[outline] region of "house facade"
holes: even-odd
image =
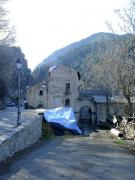
[[[59,66],[50,68],[47,81],[43,81],[36,84],[32,86],[27,89],[27,94],[26,96],[29,107],[37,108],[42,107],[46,109],[56,108],[58,107],[69,106],[73,108],[76,117],[79,122],[88,125],[96,124],[100,121],[106,121],[106,98],[104,94],[98,90],[94,90],[94,91],[89,89],[85,90],[79,90],[78,84],[79,80],[79,73],[74,69],[66,65],[61,65]]]

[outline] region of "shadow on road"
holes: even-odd
[[[135,157],[129,154],[127,150],[111,142],[98,139],[93,139],[89,137],[73,136],[62,136],[64,137],[55,138],[47,142],[42,140],[40,140],[37,144],[17,155],[1,170],[0,177],[1,180],[10,179],[43,179],[78,179],[107,179],[105,180],[112,179],[120,179],[124,180],[130,179],[130,180],[134,179]]]

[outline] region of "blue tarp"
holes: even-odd
[[[77,124],[73,110],[71,107],[59,107],[61,108],[50,109],[44,112],[44,117],[46,121],[52,124],[53,122],[53,126],[54,126],[58,127],[58,125],[60,129],[65,128],[69,130],[74,131],[80,134],[81,134],[81,130],[79,128]]]

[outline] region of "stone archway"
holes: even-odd
[[[92,124],[92,112],[90,107],[88,106],[83,106],[80,108],[79,115],[79,122],[80,128],[90,128],[90,127]]]

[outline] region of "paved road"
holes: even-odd
[[[0,180],[4,180],[8,179],[13,180],[71,180],[98,180],[96,179],[105,180],[135,180],[135,156],[131,155],[127,150],[119,145],[111,143],[113,141],[106,138],[97,138],[93,136],[88,138],[86,137],[65,136],[65,137],[58,138],[51,140],[47,142],[45,141],[41,141],[34,147],[30,150],[21,155],[9,165],[6,169],[0,176]]]
[[[1,137],[1,136],[9,132],[14,131],[15,127],[16,129],[17,119],[17,107],[8,107],[7,109],[3,110],[0,111],[0,139]],[[31,110],[24,110],[22,107],[21,112],[21,120],[22,124],[26,122],[27,121],[29,121],[37,118],[39,112],[45,111],[43,109]]]

